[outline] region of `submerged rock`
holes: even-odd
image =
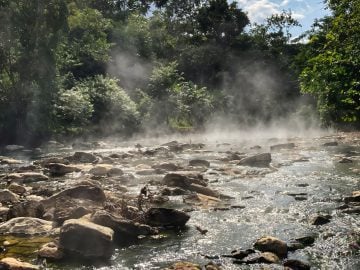
[[[39,270],[41,269],[37,266],[26,262],[22,262],[14,258],[8,257],[1,259],[0,264],[0,269],[9,270]]]
[[[208,167],[210,167],[210,162],[206,160],[198,159],[192,159],[194,160],[190,160],[189,163],[190,166]]]
[[[59,246],[63,249],[65,254],[71,256],[79,256],[85,259],[93,260],[100,259],[109,259],[112,254],[114,249],[113,244],[113,237],[114,231],[111,229],[85,220],[79,219],[70,219],[65,222],[61,228],[60,235]]]
[[[271,154],[269,153],[261,153],[263,154],[259,154],[252,156],[251,156],[241,159],[238,165],[252,166],[255,167],[268,167],[271,161]]]
[[[278,144],[270,146],[270,150],[274,151],[284,149],[291,149],[295,148],[295,144],[293,143],[286,143],[282,144]]]
[[[271,252],[282,258],[287,256],[287,243],[277,238],[270,236],[266,236],[257,240],[254,245],[254,248],[260,251],[265,252]]]
[[[0,224],[0,234],[6,234],[23,236],[44,235],[48,235],[53,233],[53,229],[52,222],[36,218],[30,217],[17,217],[10,220],[4,223]]]
[[[181,227],[185,226],[185,225],[190,218],[190,216],[184,212],[178,210],[165,208],[150,208],[145,214],[145,223],[151,226],[160,227]]]

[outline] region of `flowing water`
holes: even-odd
[[[309,263],[313,269],[360,269],[360,260],[359,251],[350,246],[360,234],[360,222],[358,214],[346,214],[336,209],[343,204],[342,198],[349,195],[356,190],[360,190],[360,161],[360,137],[342,136],[317,137],[319,138],[264,139],[255,141],[242,141],[229,138],[215,141],[204,139],[198,142],[206,144],[205,148],[188,150],[173,153],[169,156],[158,156],[133,158],[121,167],[128,173],[134,172],[134,166],[141,164],[152,164],[166,161],[186,166],[190,159],[205,159],[212,165],[202,173],[209,181],[209,186],[232,198],[228,202],[228,207],[217,209],[196,208],[189,212],[191,217],[186,227],[180,231],[168,231],[154,238],[145,238],[128,247],[119,247],[113,255],[109,264],[96,266],[62,265],[49,265],[48,269],[162,269],[178,261],[189,261],[203,265],[211,261],[221,264],[224,269],[265,269],[260,265],[234,265],[232,260],[221,256],[239,248],[251,248],[255,240],[265,235],[275,236],[285,241],[309,234],[316,235],[315,244],[288,254],[288,258],[295,258]],[[270,169],[237,166],[235,162],[221,160],[231,152],[254,153],[269,152],[270,144],[293,142],[296,148],[272,151],[272,165]],[[150,180],[159,180],[165,175],[152,175],[140,176],[135,174],[136,178],[127,186],[130,193],[138,193],[141,187]],[[311,225],[309,221],[312,216],[320,213],[333,216],[330,222],[321,226]],[[180,209],[185,207],[181,196],[173,196],[165,205]],[[132,148],[119,144],[117,149],[98,149],[103,155],[119,152],[125,152]],[[340,142],[338,146],[324,147],[323,143],[336,140]],[[339,163],[340,158],[348,156],[352,158],[352,163]],[[201,234],[194,226],[199,226],[209,231],[205,234]],[[270,265],[267,269],[283,269],[282,265]],[[139,142],[145,147],[153,147],[150,142]],[[262,148],[251,147],[254,142]],[[149,188],[156,189],[156,185]]]

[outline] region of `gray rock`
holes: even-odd
[[[26,201],[18,203],[17,203],[11,206],[8,213],[8,219],[10,219],[18,217],[27,217],[42,218],[44,213],[45,213],[44,207],[41,202],[28,200],[30,201]]]
[[[109,259],[114,251],[113,240],[114,231],[111,229],[85,220],[79,219],[72,219],[65,221],[60,231],[60,235],[59,246],[63,249],[65,254],[74,257],[80,257],[91,260],[102,259]]]
[[[195,184],[203,186],[206,186],[207,184],[206,182],[200,174],[195,174],[192,172],[179,172],[175,173],[170,173],[165,175],[162,181],[162,183],[168,186],[173,187],[179,187],[184,189],[188,189],[189,188],[191,184]]]
[[[12,182],[18,183],[19,184],[36,182],[43,181],[47,181],[49,178],[45,175],[41,173],[33,172],[24,172],[22,173],[16,173],[8,174],[6,177],[6,179]]]
[[[165,208],[150,208],[145,214],[145,223],[151,226],[162,227],[181,227],[185,226],[185,225],[190,218],[190,216],[184,212],[178,210]]]
[[[317,215],[315,216],[310,219],[310,223],[313,225],[319,226],[317,225],[323,225],[329,223],[331,219],[331,216],[329,215]]]
[[[67,165],[59,163],[50,163],[45,166],[49,169],[50,174],[54,176],[62,176],[69,173],[77,172],[81,171],[81,169],[77,167],[69,165]]]
[[[153,165],[152,168],[155,169],[159,169],[167,171],[177,171],[179,168],[180,167],[173,163],[159,163],[161,164]]]
[[[74,155],[68,158],[66,158],[75,163],[94,163],[98,161],[100,159],[94,155],[90,153],[84,152],[75,152]]]
[[[52,226],[52,222],[36,218],[30,217],[17,217],[10,220],[0,225],[0,234],[6,234],[23,236],[44,235],[48,235],[54,233]]]
[[[263,154],[259,154],[241,159],[238,165],[252,166],[255,167],[268,167],[271,161],[271,154],[269,153],[261,153]]]
[[[210,162],[206,160],[198,159],[192,159],[194,160],[190,160],[189,163],[190,166],[195,166],[206,167],[210,167]]]

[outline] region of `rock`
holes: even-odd
[[[184,189],[188,189],[191,184],[197,184],[202,186],[206,186],[207,184],[206,182],[200,174],[195,174],[191,172],[178,172],[176,173],[170,173],[165,175],[162,181],[162,183],[168,186],[173,187],[179,187]]]
[[[170,196],[175,196],[184,195],[189,192],[183,189],[175,187],[176,188],[172,188],[166,187],[161,190],[161,195]]]
[[[89,173],[93,174],[95,176],[103,176],[107,175],[110,169],[108,166],[100,165],[98,165],[96,166],[91,169],[90,169]]]
[[[120,168],[112,167],[114,168],[110,168],[107,173],[107,175],[111,177],[114,176],[120,176],[124,174],[124,173]]]
[[[5,207],[0,207],[0,222],[2,222],[8,220],[8,216],[9,208]]]
[[[188,190],[192,191],[209,196],[214,197],[218,197],[220,196],[219,192],[213,190],[207,187],[202,186],[197,184],[191,184],[188,188]]]
[[[206,160],[198,159],[192,159],[194,160],[190,160],[189,163],[190,166],[195,166],[206,167],[210,167],[210,162]]]
[[[159,163],[161,164],[153,165],[152,168],[155,169],[159,169],[167,171],[177,171],[179,168],[180,167],[173,163]]]
[[[30,217],[17,217],[10,220],[4,223],[0,224],[0,234],[6,234],[23,236],[44,235],[50,235],[53,231],[52,222],[36,218]]]
[[[76,257],[80,256],[86,259],[94,260],[99,259],[109,259],[112,254],[114,249],[113,244],[113,237],[114,231],[111,229],[85,220],[79,219],[71,219],[64,222],[63,226],[61,227],[59,245],[64,251],[65,254]]]
[[[216,264],[212,262],[211,262],[206,265],[205,266],[205,270],[222,270],[223,268],[222,269],[221,265]]]
[[[49,157],[51,158],[47,158],[35,161],[34,162],[35,165],[42,165],[40,166],[45,167],[49,164],[52,163],[59,164],[63,164],[67,165],[71,163],[66,159],[61,157]]]
[[[312,218],[311,217],[310,223],[313,225],[323,225],[329,223],[331,219],[331,216],[329,215],[317,215]]]
[[[25,149],[25,147],[20,145],[6,145],[4,148],[5,151],[9,152],[13,152],[20,151]]]
[[[100,159],[94,155],[90,153],[84,152],[75,152],[74,155],[68,158],[71,161],[75,163],[94,163],[98,161]]]
[[[47,259],[53,261],[62,259],[64,255],[62,251],[55,242],[49,242],[51,243],[44,244],[40,249],[38,252],[38,257]]]
[[[52,216],[53,221],[55,221],[57,225],[62,225],[65,220],[72,219],[77,219],[82,217],[92,212],[90,209],[78,204],[83,204],[83,202],[78,202],[75,200],[66,200],[61,204],[59,203],[53,211]]]
[[[296,270],[310,270],[310,265],[307,264],[301,261],[293,259],[288,259],[290,260],[286,260],[283,264],[284,267],[288,267],[289,269]]]
[[[283,149],[291,149],[295,148],[295,144],[293,143],[286,143],[284,144],[279,144],[270,146],[270,149],[271,151],[275,151]]]
[[[8,187],[8,191],[9,190],[14,193],[18,195],[24,195],[26,192],[26,188],[23,186],[15,183],[11,183]]]
[[[310,236],[305,236],[290,240],[287,244],[288,250],[289,251],[294,251],[300,249],[302,249],[308,246],[311,246],[315,241],[315,236],[309,235]]]
[[[346,197],[344,198],[344,202],[348,204],[348,203],[353,202],[360,202],[360,191],[354,191],[352,194],[352,196]]]
[[[86,185],[84,184],[67,189],[60,192],[43,201],[43,203],[46,207],[50,206],[54,206],[59,199],[73,198],[76,199],[84,199],[89,200],[100,203],[103,203],[106,199],[105,193],[103,191],[100,187],[93,185]]]
[[[190,218],[190,216],[184,212],[178,210],[165,208],[150,208],[145,214],[145,223],[151,226],[162,227],[183,227]]]
[[[54,176],[62,176],[69,173],[77,172],[81,171],[81,169],[77,167],[69,165],[67,165],[59,163],[50,163],[45,166],[49,169],[50,174]]]
[[[9,270],[40,270],[40,268],[38,266],[30,264],[31,263],[22,262],[14,258],[8,257],[1,259],[0,264],[0,269]]]
[[[158,232],[147,225],[134,222],[129,220],[125,220],[124,218],[109,213],[103,210],[95,212],[91,217],[91,221],[96,224],[111,228],[115,234],[115,238],[119,241],[125,241],[130,240],[136,238],[141,235],[150,235],[155,234]]]
[[[241,260],[248,256],[249,255],[255,253],[255,250],[251,249],[248,249],[244,250],[233,250],[230,255],[223,255],[223,257],[228,257]]]
[[[259,154],[241,159],[238,165],[252,166],[255,167],[268,167],[271,161],[271,154],[269,153],[261,153],[263,154]]]
[[[177,262],[168,268],[162,269],[165,270],[201,270],[201,269],[200,265],[191,263],[189,262]]]
[[[0,192],[0,202],[3,203],[15,203],[19,202],[19,196],[16,194],[7,189],[1,189]]]
[[[343,210],[342,212],[348,214],[360,214],[360,206],[354,206],[356,207],[352,207],[348,209]]]
[[[332,142],[328,142],[323,144],[324,147],[337,146],[338,146],[338,142],[334,141]]]
[[[16,173],[8,174],[6,177],[6,179],[12,182],[18,183],[19,184],[36,182],[43,181],[47,181],[49,178],[45,175],[41,173],[33,172],[24,172],[22,173]]]
[[[136,174],[144,176],[148,175],[152,175],[157,174],[158,171],[155,169],[141,169],[143,170],[136,171]]]
[[[187,205],[188,204],[199,206],[203,208],[207,208],[214,207],[220,204],[221,202],[221,200],[217,198],[200,194],[192,194],[184,197],[184,201]]]
[[[261,263],[270,264],[275,264],[280,262],[280,261],[279,257],[275,254],[271,252],[265,252],[261,253],[255,253],[249,256],[242,260],[235,260],[234,263],[239,264],[263,264]]]
[[[344,164],[348,163],[352,163],[353,161],[353,160],[349,158],[344,157],[340,159],[339,162],[340,163]]]
[[[27,217],[42,218],[44,213],[45,213],[44,206],[39,201],[35,201],[30,200],[18,203],[17,203],[11,206],[8,213],[8,219],[10,219],[18,217]]]
[[[3,165],[12,165],[21,164],[22,162],[22,161],[11,158],[0,156],[0,164]]]
[[[254,248],[263,252],[271,252],[282,258],[287,256],[287,244],[283,241],[277,238],[269,236],[265,236],[257,240],[254,245]]]

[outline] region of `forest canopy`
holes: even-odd
[[[171,131],[201,130],[214,116],[222,116],[240,125],[253,125],[260,122],[267,123],[290,114],[301,116],[305,119],[316,110],[324,126],[359,128],[360,119],[360,2],[355,0],[325,1],[331,15],[314,22],[312,29],[299,38],[292,37],[291,29],[300,25],[288,10],[272,15],[262,24],[251,23],[246,12],[235,3],[224,0],[156,1],[138,0],[50,0],[36,1],[14,0],[0,0],[0,132],[1,144],[21,142],[25,144],[35,144],[52,137],[89,135],[94,133],[104,135],[115,134],[128,135],[148,129],[165,129]]]

